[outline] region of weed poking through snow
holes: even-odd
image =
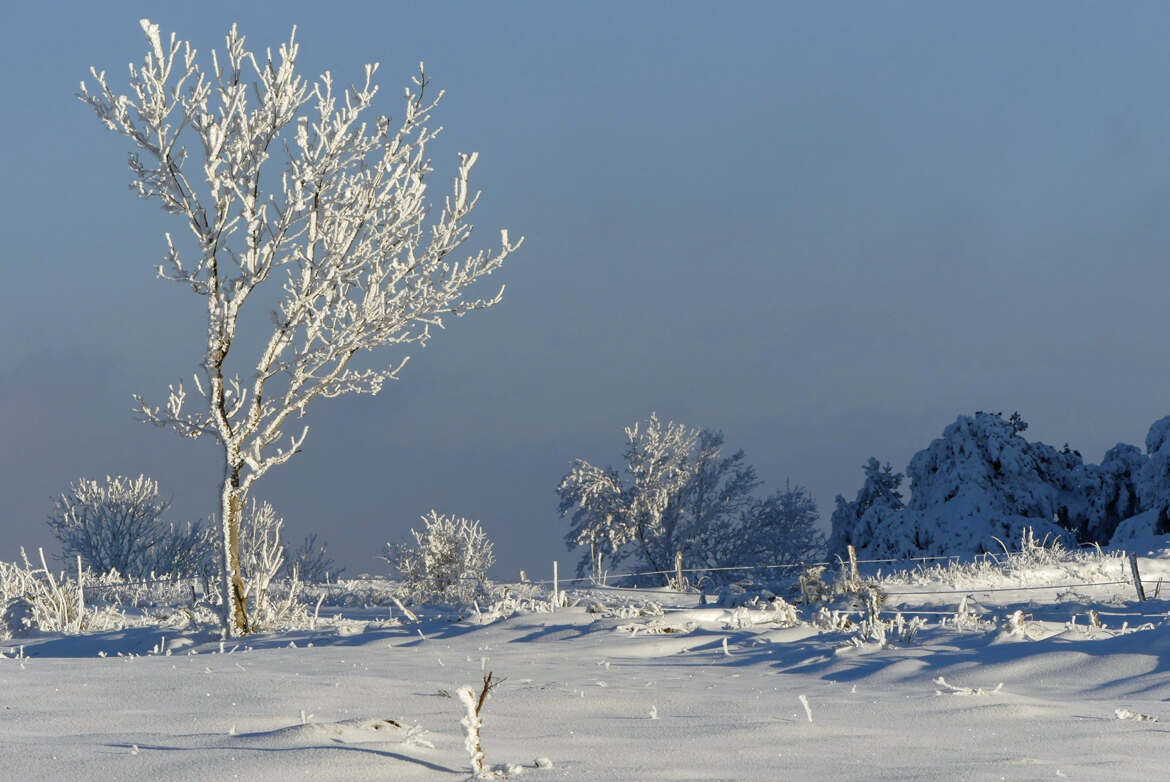
[[[807,696],[802,694],[798,696],[798,698],[803,706],[809,723],[813,723],[813,717],[811,708]]]

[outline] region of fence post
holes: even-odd
[[[555,559],[553,562],[553,598],[552,605],[554,613],[559,601],[559,582],[558,563]]]
[[[78,579],[78,618],[79,630],[85,614],[84,587],[82,561],[80,553],[77,557]]]
[[[1138,600],[1144,602],[1146,598],[1143,585],[1139,573],[1136,554],[1131,552],[1128,556],[1133,581],[1137,592]]]
[[[675,560],[675,567],[676,583],[675,587],[679,592],[684,591],[683,574],[683,553],[681,551],[676,551]]]
[[[850,562],[850,576],[855,585],[860,583],[860,579],[856,551],[854,545],[848,545],[847,550]]]

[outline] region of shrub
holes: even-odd
[[[486,572],[494,562],[493,545],[481,528],[479,522],[431,511],[423,517],[424,527],[422,531],[411,529],[416,545],[388,543],[386,559],[401,577],[409,597],[416,602],[440,602],[467,606],[487,592]]]
[[[207,533],[199,523],[178,526],[162,519],[171,503],[160,496],[158,482],[141,475],[134,479],[121,476],[107,477],[104,485],[94,480],[81,478],[57,499],[47,522],[54,536],[62,543],[62,559],[70,560],[79,555],[84,565],[98,573],[114,571],[131,578],[148,578],[152,573],[180,576],[195,575],[205,568],[210,545]]]
[[[327,553],[327,544],[318,542],[317,534],[312,534],[305,537],[301,545],[286,558],[282,574],[290,578],[296,577],[308,583],[325,583],[331,579],[336,580],[344,572],[344,568],[338,568],[334,560]]]

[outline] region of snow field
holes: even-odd
[[[317,630],[262,634],[221,647],[208,628],[137,627],[78,636],[44,635],[0,642],[1,769],[12,780],[106,779],[401,780],[465,779],[471,774],[454,690],[464,684],[477,688],[484,670],[506,679],[484,707],[483,745],[488,765],[519,764],[511,776],[549,780],[1054,779],[1157,779],[1170,759],[1165,725],[1140,716],[1170,718],[1170,629],[1166,601],[1131,602],[1120,586],[1114,593],[1085,601],[1017,593],[972,594],[969,623],[956,623],[957,595],[921,596],[903,611],[932,611],[911,644],[862,642],[856,629],[824,629],[810,622],[812,609],[799,607],[795,625],[769,609],[698,608],[695,594],[677,594],[637,615],[635,590],[600,590],[555,613],[525,612],[482,626],[423,613],[420,623],[389,624],[384,609],[353,609]],[[1166,561],[1143,558],[1142,572],[1160,573]],[[1020,610],[1025,633],[1014,632],[1008,618]],[[552,768],[537,768],[536,758],[551,758]],[[1089,623],[1091,609],[1104,626]]]

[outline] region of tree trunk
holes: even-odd
[[[250,633],[246,604],[245,588],[242,576],[239,533],[245,499],[245,494],[239,488],[239,467],[229,466],[226,471],[221,493],[222,573],[225,598],[222,613],[223,630],[225,637],[241,636]]]

